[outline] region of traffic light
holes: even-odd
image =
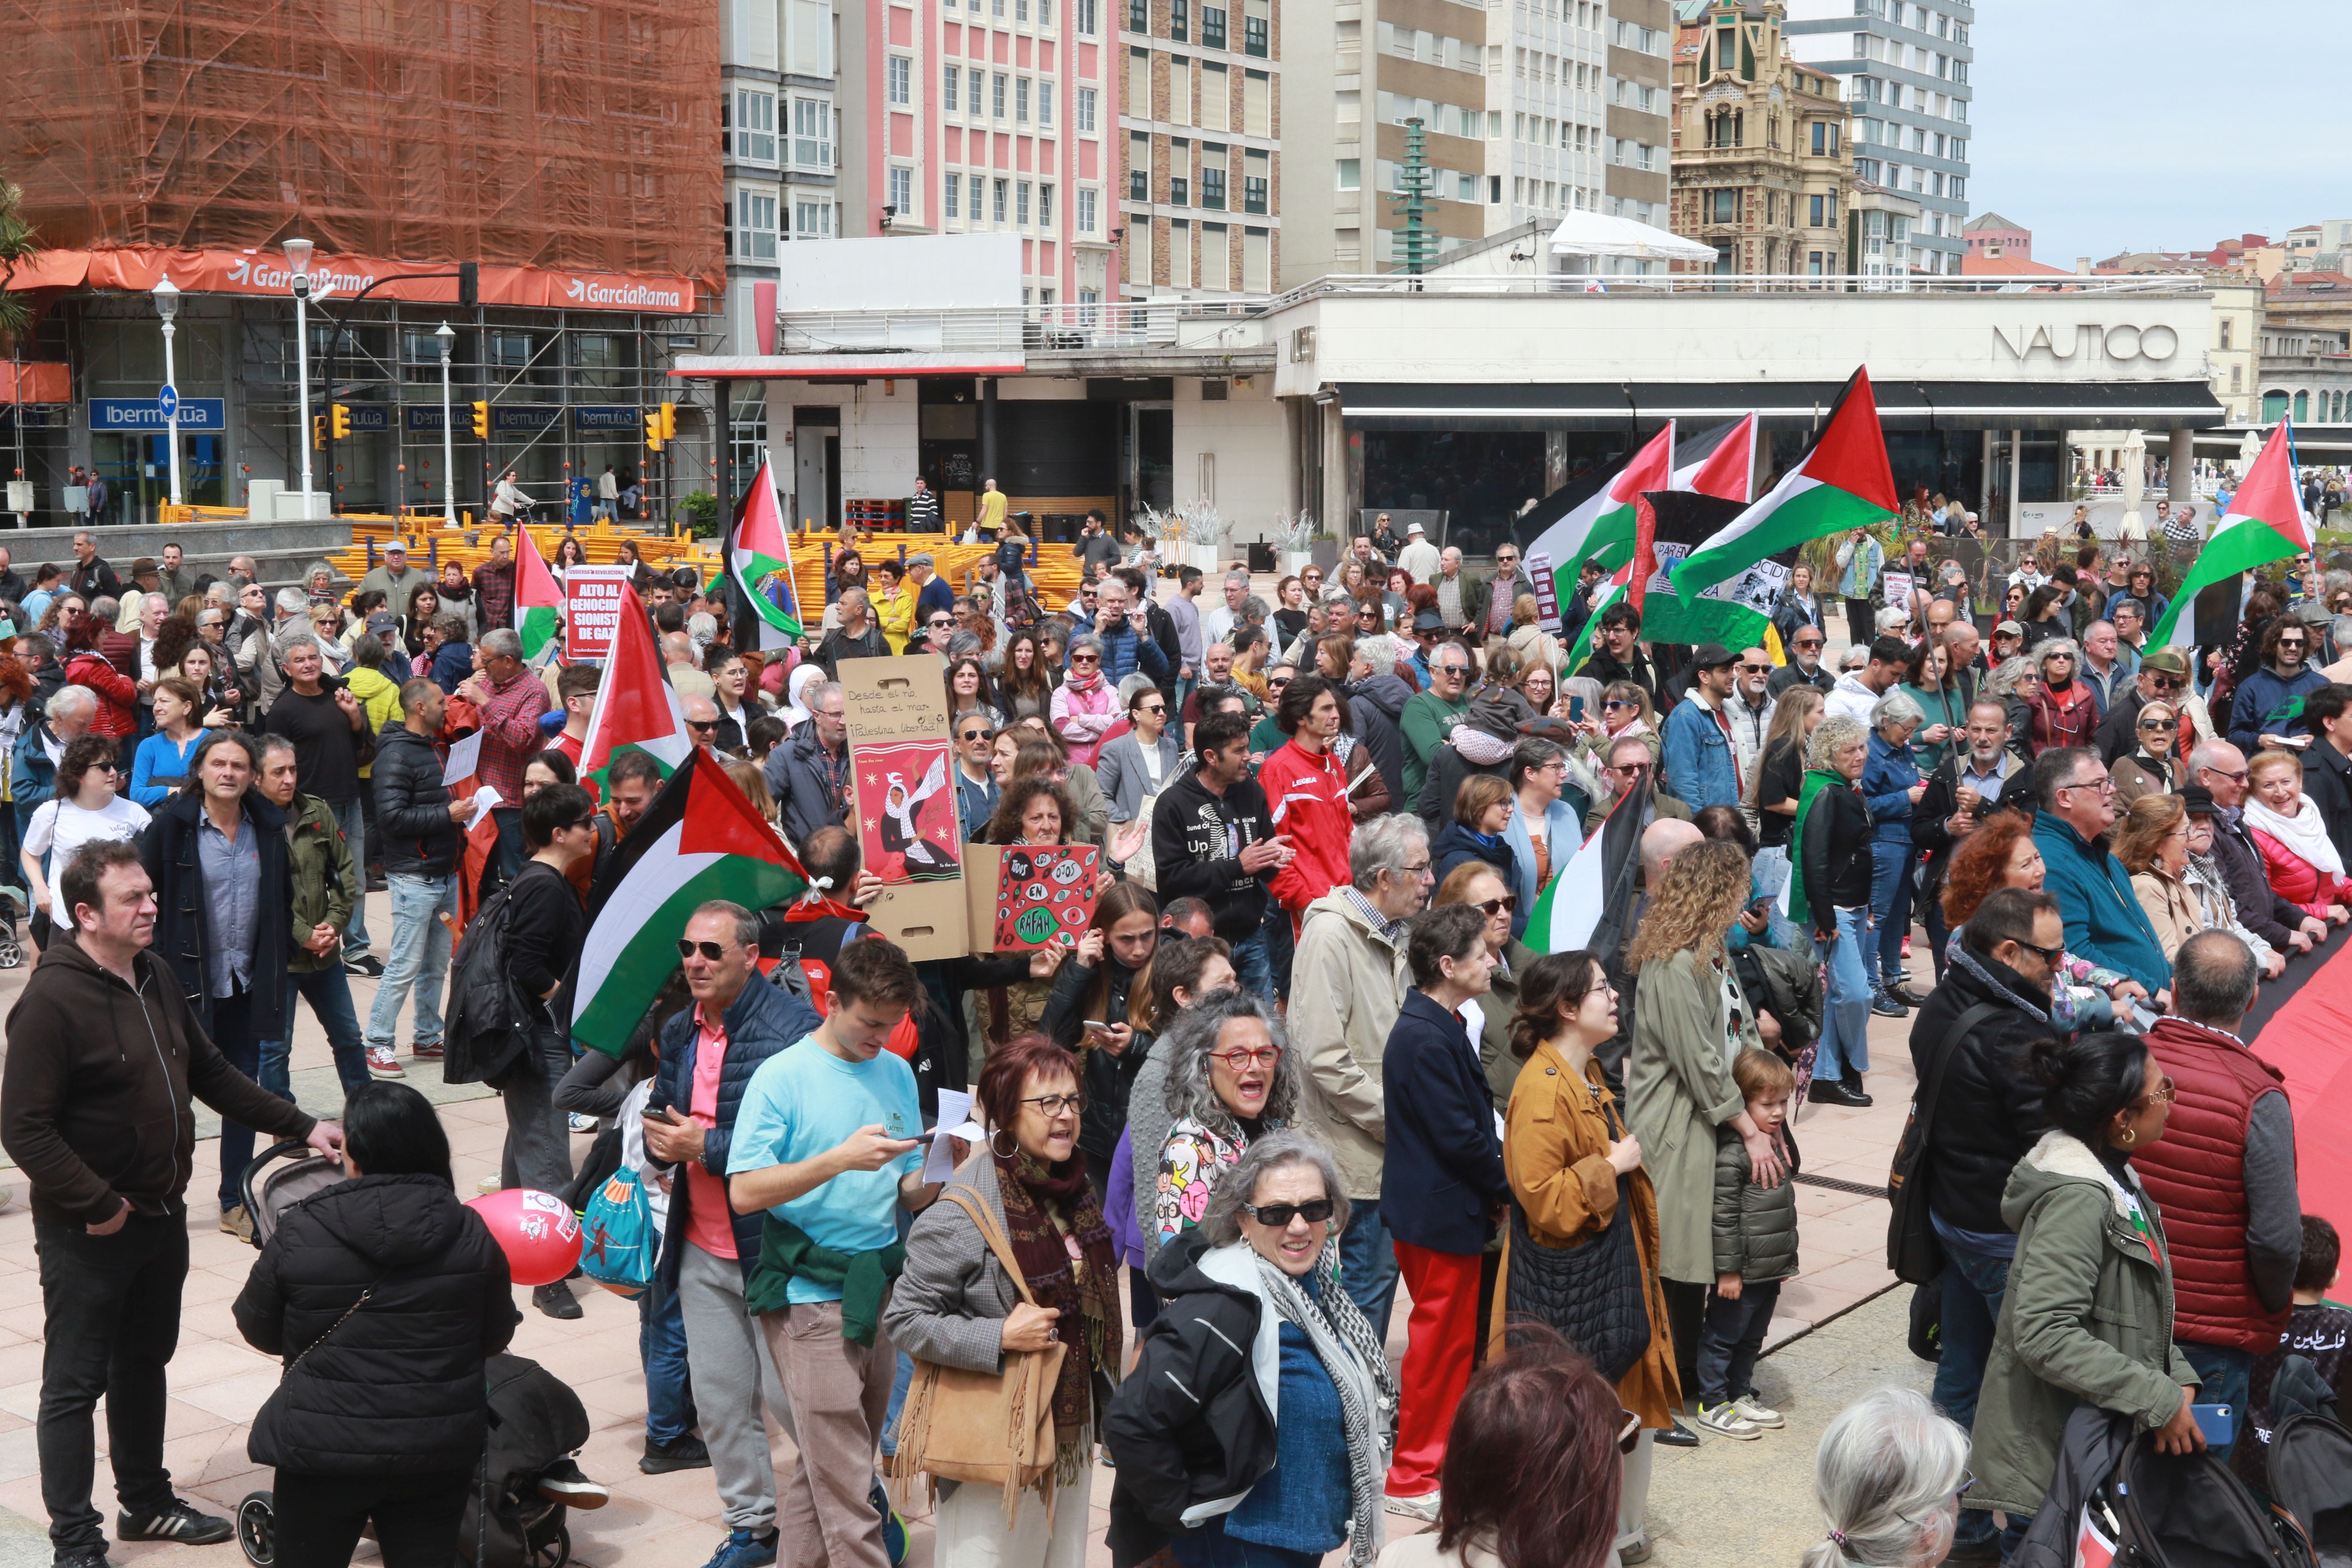
[[[351,432],[350,406],[341,404],[331,405],[332,436],[338,441],[348,439]]]
[[[658,410],[650,410],[644,413],[645,435],[646,446],[649,451],[660,452],[664,446],[663,416]]]
[[[312,426],[313,448],[323,450],[325,444],[325,435],[327,417],[324,414],[312,415]]]
[[[478,440],[486,440],[489,437],[490,426],[489,404],[486,401],[475,401],[472,405],[472,428],[474,436]]]
[[[665,402],[659,405],[662,437],[665,441],[675,438],[677,434],[676,406],[674,403]]]

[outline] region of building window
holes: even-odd
[[[943,67],[943,102],[948,112],[953,113],[960,110],[961,100],[960,67],[950,64]]]
[[[1097,129],[1097,89],[1088,87],[1080,87],[1076,92],[1077,130],[1082,133],[1094,133]]]
[[[1151,141],[1148,134],[1133,133],[1130,138],[1129,166],[1129,199],[1138,202],[1150,201]]]
[[[1201,44],[1204,47],[1220,49],[1227,48],[1226,12],[1221,8],[1203,6],[1201,15]]]
[[[1082,187],[1077,194],[1076,222],[1077,232],[1090,236],[1097,232],[1097,193],[1094,189]]]
[[[1140,35],[1149,33],[1150,23],[1148,0],[1129,0],[1127,31]]]
[[[1184,42],[1189,41],[1189,0],[1169,0],[1169,37],[1172,41]]]
[[[829,237],[833,231],[832,220],[833,204],[825,201],[799,201],[795,206],[795,233],[803,238]]]
[[[977,223],[982,220],[984,191],[986,183],[982,176],[975,174],[969,176],[969,214],[971,221]]]
[[[1337,161],[1336,178],[1338,190],[1357,190],[1360,188],[1360,159],[1343,159]]]
[[[1075,0],[1074,7],[1076,29],[1082,37],[1096,37],[1097,26],[1097,0]]]
[[[1189,205],[1189,180],[1184,176],[1171,174],[1169,181],[1169,205],[1184,206]]]
[[[982,95],[984,73],[977,68],[968,69],[968,113],[975,118],[982,115]]]
[[[1001,73],[993,75],[992,80],[992,116],[999,120],[1005,119],[1007,111],[1007,77]]]
[[[1030,14],[1030,0],[1015,0],[1015,20],[1021,22],[1028,22]]]
[[[1244,16],[1244,52],[1251,57],[1266,58],[1270,55],[1270,26],[1267,17],[1253,15]]]
[[[1054,205],[1055,187],[1051,183],[1040,184],[1039,190],[1038,224],[1040,227],[1051,229],[1054,226]]]
[[[2225,316],[2219,324],[2219,347],[2225,351],[2232,348],[2232,321]]]
[[[905,167],[894,166],[887,170],[888,204],[895,209],[895,216],[909,217],[914,216],[912,198],[912,170]]]
[[[734,250],[739,258],[772,261],[777,256],[777,235],[778,198],[772,195],[763,195],[740,191],[735,198]]]
[[[1702,221],[1717,224],[1734,224],[1739,222],[1738,212],[1739,193],[1735,189],[1718,189],[1701,193],[1701,198],[1709,207]]]
[[[1041,129],[1049,130],[1053,128],[1055,121],[1054,102],[1055,94],[1055,84],[1049,80],[1037,83],[1037,123]]]
[[[886,86],[888,104],[895,107],[904,107],[911,104],[911,61],[905,57],[892,56],[887,58],[886,66]]]
[[[1254,215],[1266,215],[1269,211],[1270,189],[1270,156],[1265,152],[1250,151],[1244,153],[1244,171],[1243,184],[1243,211]]]
[[[1015,219],[1017,226],[1025,226],[1030,223],[1032,184],[1027,181],[1019,181],[1017,184],[1015,195]]]
[[[1024,77],[1015,79],[1015,121],[1020,123],[1029,122],[1032,79]]]
[[[770,164],[777,163],[776,98],[772,93],[740,89],[734,92],[732,155],[741,161]]]
[[[942,182],[942,205],[941,215],[944,219],[958,219],[961,215],[960,198],[961,180],[961,175],[950,174],[944,176]]]
[[[1226,205],[1226,186],[1227,170],[1219,167],[1204,166],[1201,172],[1201,206],[1214,210],[1223,210]]]

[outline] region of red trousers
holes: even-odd
[[[1471,1375],[1477,1339],[1481,1257],[1439,1253],[1396,1240],[1393,1245],[1401,1274],[1411,1299],[1407,1349],[1402,1366],[1397,1444],[1385,1489],[1391,1497],[1422,1497],[1439,1489],[1439,1474],[1454,1411]]]

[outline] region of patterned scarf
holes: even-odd
[[[1055,1486],[1073,1484],[1087,1454],[1092,1373],[1098,1370],[1116,1383],[1122,1330],[1113,1237],[1087,1178],[1083,1155],[1049,1169],[1024,1151],[1009,1158],[994,1154],[1009,1243],[1037,1306],[1060,1311],[1055,1335],[1067,1348],[1052,1398],[1056,1440]],[[1056,1207],[1077,1250],[1076,1260],[1047,1205]]]
[[[1340,1401],[1350,1470],[1351,1520],[1346,1562],[1349,1568],[1367,1568],[1379,1550],[1385,1471],[1394,1435],[1400,1392],[1381,1342],[1338,1280],[1339,1246],[1334,1237],[1318,1260],[1319,1300],[1273,1262],[1255,1253],[1262,1291],[1279,1314],[1305,1332],[1317,1358],[1330,1377]]]

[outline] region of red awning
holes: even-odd
[[[85,287],[145,293],[165,276],[185,292],[285,297],[289,292],[290,274],[282,253],[272,251],[173,250],[152,247],[127,247],[84,251],[48,250],[16,267],[5,283],[11,291]],[[691,279],[563,272],[524,267],[482,266],[478,272],[482,304],[683,315],[695,311],[696,287]],[[321,255],[312,258],[312,276],[328,280],[319,297],[331,303],[376,283],[373,296],[409,302],[455,303],[458,293],[454,264]],[[415,274],[453,274],[411,279]]]
[[[0,404],[67,404],[72,401],[70,367],[65,363],[0,363]]]

